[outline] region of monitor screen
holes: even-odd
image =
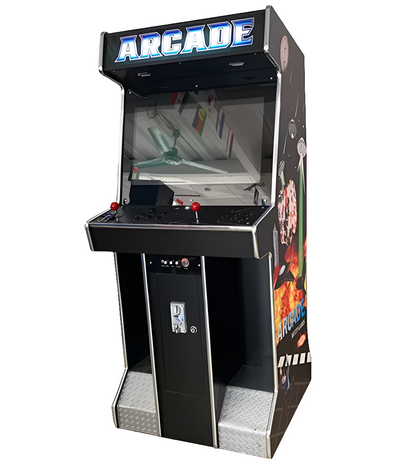
[[[264,85],[243,86],[174,93],[157,94],[142,98],[132,93],[126,94],[123,148],[123,185],[122,198],[128,205],[131,190],[140,185],[147,186],[151,180],[161,182],[172,190],[173,196],[168,198],[172,204],[187,204],[196,201],[203,205],[270,205],[276,90],[276,83]]]

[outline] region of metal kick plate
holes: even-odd
[[[186,333],[187,331],[186,317],[185,308],[185,302],[178,302],[174,301],[170,303],[172,332],[177,333]]]

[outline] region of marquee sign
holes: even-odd
[[[181,54],[189,54],[195,51],[199,53],[209,50],[218,50],[230,47],[243,47],[253,44],[253,38],[254,18],[249,18],[232,21],[232,25],[228,21],[205,25],[201,25],[186,27],[185,38],[181,30],[177,28],[165,31],[162,35],[158,32],[152,32],[139,35],[140,39],[140,56],[139,54],[138,39],[137,35],[134,35],[120,38],[121,43],[116,63],[128,60],[132,61],[164,56],[171,56]],[[204,31],[207,27],[209,31],[209,42],[206,43]]]
[[[197,22],[193,22],[169,25],[162,27],[121,33],[105,34],[103,61],[105,70],[134,66],[139,66],[142,62],[146,63],[150,62],[154,63],[174,59],[184,60],[219,54],[235,54],[261,51],[263,47],[264,25],[264,11],[249,13],[245,15],[232,15],[228,17],[219,17]]]

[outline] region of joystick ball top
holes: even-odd
[[[195,202],[191,204],[191,208],[193,212],[198,212],[200,209],[200,204],[196,202]]]
[[[110,209],[114,211],[117,211],[119,208],[119,204],[116,202],[112,202],[110,206]]]

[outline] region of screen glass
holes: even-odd
[[[136,203],[130,195],[138,186],[145,190],[153,182],[167,186],[173,195],[155,204],[163,204],[168,198],[170,204],[187,204],[196,201],[203,205],[270,205],[276,90],[276,84],[264,85],[230,87],[188,92],[157,94],[143,98],[128,92],[126,96],[123,141],[123,161],[122,165],[123,179],[122,198],[125,204]]]

